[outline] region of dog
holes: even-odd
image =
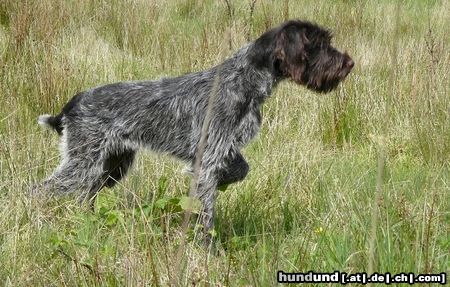
[[[353,68],[354,62],[348,54],[340,52],[331,45],[332,35],[328,30],[314,23],[298,20],[289,20],[263,34],[256,40],[247,44],[223,62],[209,69],[176,77],[150,81],[119,82],[98,87],[77,94],[64,106],[58,116],[41,115],[38,120],[39,124],[53,128],[61,137],[61,162],[52,175],[38,186],[44,190],[59,194],[65,194],[80,191],[84,199],[92,200],[103,187],[112,187],[125,176],[132,165],[138,149],[143,148],[169,154],[193,165],[201,136],[209,99],[214,88],[216,93],[213,103],[197,186],[196,197],[201,201],[203,210],[200,218],[206,232],[214,227],[214,205],[217,187],[243,180],[249,171],[249,167],[240,150],[257,135],[262,121],[261,107],[281,81],[288,79],[313,91],[325,93],[334,89],[343,81]]]

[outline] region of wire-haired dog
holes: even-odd
[[[55,129],[61,136],[62,161],[52,175],[41,184],[40,188],[58,193],[81,191],[85,198],[90,199],[104,186],[111,187],[123,177],[132,165],[137,149],[142,148],[167,153],[189,162],[193,163],[201,134],[209,99],[214,87],[216,92],[208,130],[208,135],[202,159],[202,166],[198,181],[197,196],[203,204],[202,220],[206,231],[213,226],[214,204],[217,187],[242,180],[248,174],[249,166],[239,151],[258,133],[261,123],[261,106],[278,83],[287,78],[314,91],[327,92],[335,88],[350,72],[354,64],[353,60],[345,53],[340,52],[332,46],[330,32],[310,22],[292,20],[264,33],[261,37],[243,47],[222,63],[207,70],[176,77],[150,81],[121,82],[98,87],[78,94],[71,99],[57,116],[43,115],[39,117],[39,123]],[[217,77],[217,88],[213,86]]]

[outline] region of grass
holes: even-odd
[[[450,88],[448,28],[450,24],[449,1],[302,1],[301,5],[292,1],[129,1],[125,0],[99,1],[3,0],[0,4],[0,228],[0,281],[2,286],[167,286],[178,271],[180,285],[249,286],[270,286],[276,284],[276,272],[343,271],[348,273],[366,271],[432,273],[450,271]],[[73,197],[32,202],[27,195],[32,185],[49,174],[58,162],[57,134],[39,129],[35,120],[41,113],[55,113],[78,91],[103,84],[122,80],[159,78],[207,68],[221,61],[224,48],[228,54],[286,18],[310,19],[334,31],[336,46],[348,51],[356,61],[355,70],[338,90],[326,95],[318,95],[288,82],[281,84],[264,107],[262,133],[243,151],[252,169],[246,180],[219,193],[217,204],[216,237],[219,255],[209,257],[195,241],[196,230],[193,223],[188,231],[180,271],[174,270],[177,249],[182,239],[183,199],[189,189],[189,179],[181,173],[182,164],[166,156],[142,153],[129,177],[114,189],[101,191],[94,213],[79,205]]]

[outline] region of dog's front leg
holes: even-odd
[[[215,173],[210,169],[200,171],[196,193],[196,197],[201,201],[202,205],[202,211],[200,217],[200,221],[203,226],[204,234],[204,243],[209,247],[212,241],[212,236],[211,232],[214,227],[214,208],[216,196],[217,183],[218,181]]]

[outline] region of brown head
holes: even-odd
[[[268,31],[256,40],[250,51],[250,58],[254,65],[260,68],[267,68],[274,74],[277,79],[290,79],[312,90],[319,92],[327,92],[333,90],[350,72],[354,65],[354,62],[348,54],[339,51],[331,45],[332,36],[329,31],[315,24],[308,22],[296,20],[290,20],[273,29]]]

